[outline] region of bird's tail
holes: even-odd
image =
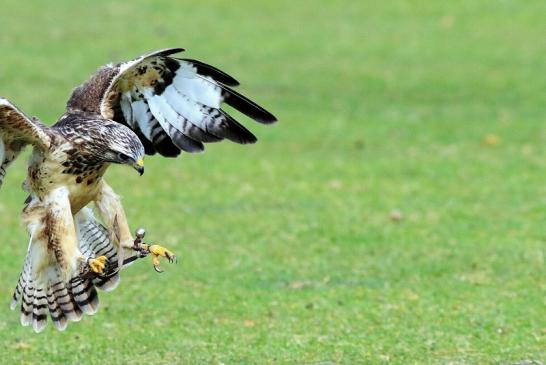
[[[98,299],[95,288],[91,286],[86,290],[81,290],[76,280],[77,276],[68,283],[63,280],[56,266],[51,265],[45,269],[46,275],[37,276],[32,269],[32,255],[29,247],[24,266],[13,295],[10,307],[13,311],[21,300],[20,312],[20,321],[23,326],[32,325],[35,332],[40,332],[44,329],[47,322],[47,315],[49,310],[51,320],[57,329],[62,330],[66,328],[68,321],[79,321],[85,308],[87,313],[92,314],[98,307]],[[81,299],[85,296],[86,306],[80,306],[75,298]],[[74,288],[78,290],[75,295]]]
[[[115,289],[120,281],[118,266],[118,247],[111,242],[108,232],[95,218],[89,208],[85,208],[74,217],[80,245],[80,251],[84,256],[92,258],[106,255],[109,263],[103,275],[98,276],[86,270],[81,270],[67,282],[63,280],[57,266],[53,264],[41,271],[42,275],[38,278],[32,269],[31,244],[28,250],[24,265],[14,292],[11,304],[11,310],[17,308],[17,303],[21,300],[21,314],[20,319],[23,326],[32,325],[35,332],[40,332],[46,327],[48,310],[55,328],[64,331],[69,321],[79,321],[83,314],[93,315],[98,310],[99,304],[97,289],[108,291]],[[129,257],[126,262],[132,262],[133,257]]]

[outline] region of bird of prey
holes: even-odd
[[[174,48],[149,53],[131,61],[102,67],[84,83],[74,90],[67,104],[67,110],[52,127],[48,127],[35,117],[30,118],[8,100],[0,97],[0,185],[8,167],[27,144],[33,147],[23,188],[29,194],[22,212],[22,220],[29,234],[29,245],[22,272],[13,295],[11,308],[15,309],[20,300],[20,323],[39,332],[46,326],[48,311],[55,328],[64,331],[68,322],[81,320],[82,314],[94,314],[98,307],[97,289],[112,290],[119,282],[119,269],[137,257],[149,254],[155,267],[159,270],[159,256],[174,261],[175,255],[163,246],[144,244],[142,231],[133,238],[119,198],[102,177],[111,164],[130,165],[142,176],[144,169],[143,156],[157,154],[167,157],[177,157],[182,151],[191,153],[204,151],[204,143],[226,139],[241,144],[256,143],[256,137],[221,108],[224,103],[260,123],[269,124],[277,121],[273,115],[232,88],[240,84],[234,78],[214,67],[193,59],[174,57],[184,49]]]

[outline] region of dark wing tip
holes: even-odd
[[[234,90],[224,85],[223,90],[223,96],[226,103],[257,122],[265,124],[271,124],[277,121],[277,118],[272,114],[251,100],[240,94]]]
[[[240,144],[255,144],[257,141],[257,139],[253,134],[252,137],[249,138],[240,142]]]
[[[235,87],[240,85],[239,81],[230,75],[223,71],[213,66],[197,60],[193,59],[186,58],[182,58],[181,61],[189,62],[196,67],[197,73],[206,76],[210,76],[216,81],[221,83],[225,85]]]
[[[183,48],[177,47],[179,48],[169,48],[162,50],[160,50],[158,51],[160,55],[165,56],[166,56],[178,53],[185,52],[185,49]]]
[[[163,57],[172,55],[178,53],[184,52],[186,50],[183,48],[167,48],[165,49],[158,50],[151,52],[150,52],[142,56],[143,57],[145,58],[155,56],[163,56]]]
[[[239,81],[225,72],[213,66],[198,60],[187,58],[174,58],[177,60],[187,62],[191,64],[197,69],[197,73],[204,76],[208,76],[220,83],[225,92],[224,96],[227,103],[256,121],[265,124],[271,124],[277,122],[278,120],[274,115],[249,99],[230,88],[231,87],[236,87],[240,85]]]
[[[278,120],[273,114],[262,108],[262,111],[263,113],[256,121],[260,122],[264,124],[272,124],[277,122]]]
[[[181,150],[190,153],[198,153],[204,151],[204,147],[203,143],[194,140],[188,137],[177,130],[172,126],[169,131],[169,135],[174,145]]]
[[[223,129],[224,134],[221,136],[239,144],[253,144],[257,142],[256,136],[242,125],[230,115],[226,111],[220,110],[225,119],[226,125],[229,127]]]

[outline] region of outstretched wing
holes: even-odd
[[[2,183],[8,166],[19,154],[25,145],[31,144],[43,150],[47,150],[50,145],[50,138],[47,132],[47,127],[36,119],[27,117],[26,115],[6,99],[0,98],[0,186]]]
[[[87,82],[75,90],[67,105],[70,112],[78,110],[97,113],[108,119],[112,119],[128,126],[139,136],[149,154],[159,153],[165,156],[177,156],[181,151],[198,152],[205,150],[203,143],[214,142],[226,139],[242,144],[256,142],[256,137],[221,108],[224,103],[230,106],[258,122],[268,124],[277,121],[273,115],[252,101],[232,89],[239,84],[234,78],[214,67],[196,60],[175,58],[171,55],[184,50],[177,48],[157,51],[119,65],[103,67]]]

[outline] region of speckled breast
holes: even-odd
[[[69,197],[73,215],[90,202],[94,200],[99,190],[102,177],[109,164],[99,164],[90,166],[86,166],[75,161],[76,165],[72,164],[69,155],[63,151],[54,151],[46,156],[35,150],[30,159],[28,171],[27,184],[31,191],[30,192],[42,199],[52,191],[60,187],[66,187],[69,192]]]

